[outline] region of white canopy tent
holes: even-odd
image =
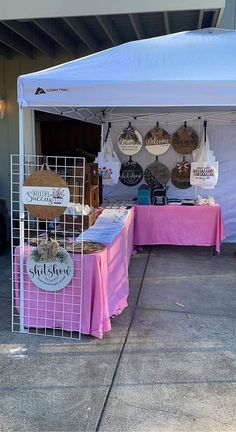
[[[178,33],[155,38],[130,42],[89,56],[38,72],[20,76],[18,80],[18,101],[20,108],[20,154],[24,155],[24,129],[23,114],[25,108],[44,111],[98,124],[102,124],[112,121],[121,123],[133,117],[143,122],[153,120],[156,115],[166,117],[166,113],[176,124],[196,118],[200,115],[213,120],[215,124],[236,125],[236,31],[211,28],[201,30]],[[233,226],[236,221],[236,206],[229,221],[231,227],[229,234],[233,234]]]
[[[131,107],[160,107],[166,111],[170,108],[183,107],[236,107],[236,35],[235,31],[211,28],[202,30],[178,33],[155,38],[131,42],[70,62],[38,72],[20,76],[18,80],[18,102],[21,107],[53,112],[99,123],[102,121],[102,112],[106,112],[111,107],[120,107],[125,108],[129,111]],[[90,110],[81,109],[85,107]]]

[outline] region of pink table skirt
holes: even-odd
[[[220,248],[221,242],[224,238],[224,227],[221,212],[220,205],[210,206],[150,206],[137,205],[135,208],[135,218],[134,245],[153,245],[157,244],[180,245],[211,246],[215,246],[218,253],[220,252]]]
[[[56,292],[47,292],[34,285],[29,279],[24,264],[24,322],[26,327],[39,328],[57,328],[69,331],[79,331],[81,322],[81,332],[85,334],[89,334],[102,339],[103,334],[111,330],[111,316],[120,314],[127,305],[127,301],[129,290],[128,267],[133,248],[134,211],[132,208],[128,216],[124,227],[114,240],[103,252],[92,254],[84,255],[83,262],[83,291],[81,297],[80,283],[79,283],[81,271],[81,258],[79,254],[74,254],[74,276],[68,287]],[[20,249],[16,246],[15,253],[15,290],[16,306],[19,311],[20,261]],[[24,262],[26,264],[27,256],[32,248],[25,245]]]

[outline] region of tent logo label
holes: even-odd
[[[65,92],[70,90],[66,88],[52,88],[44,89],[40,87],[38,87],[35,92],[35,95],[45,94],[49,92]]]
[[[35,95],[44,94],[46,94],[46,91],[42,88],[40,87],[39,86],[35,92]]]

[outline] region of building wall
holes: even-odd
[[[230,29],[236,29],[236,0],[226,0],[225,3],[225,8],[221,19],[219,23],[219,27],[221,28]]]
[[[6,100],[6,114],[4,119],[0,121],[0,197],[6,198],[9,206],[10,198],[10,154],[18,154],[18,116],[17,93],[17,77],[22,74],[32,72],[46,68],[71,60],[69,57],[62,57],[55,59],[51,59],[43,56],[33,60],[29,60],[20,56],[17,57],[11,60],[3,59],[0,55],[0,96]],[[26,119],[28,125],[30,123],[30,118],[28,115]],[[28,141],[30,138],[30,132],[28,127],[29,134]]]

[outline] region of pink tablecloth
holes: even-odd
[[[100,253],[84,255],[82,306],[81,310],[81,293],[78,282],[81,268],[80,255],[74,254],[74,277],[68,286],[62,290],[55,292],[47,292],[36,287],[29,279],[24,265],[24,322],[26,327],[41,328],[57,328],[72,331],[79,331],[80,327],[80,309],[81,311],[81,333],[88,334],[101,338],[104,333],[111,330],[111,325],[110,316],[117,315],[127,306],[127,301],[129,290],[128,267],[133,248],[134,209],[131,209],[125,223],[124,227],[111,244],[107,246],[106,250]],[[20,278],[19,257],[20,249],[16,246],[15,253],[15,289],[16,305],[19,309],[19,282]],[[26,246],[24,260],[25,262],[32,247]]]
[[[210,206],[146,206],[137,205],[135,208],[135,218],[134,245],[151,245],[160,244],[183,245],[208,246],[215,246],[218,253],[220,252],[220,248],[221,242],[224,238],[224,227],[221,212],[220,205]]]

